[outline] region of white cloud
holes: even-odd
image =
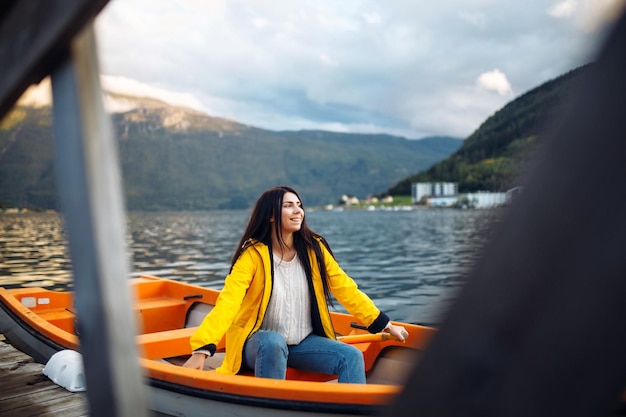
[[[496,91],[499,95],[503,96],[509,94],[513,92],[511,85],[506,76],[506,75],[497,68],[491,71],[483,73],[477,78],[476,83],[479,87],[487,90]]]
[[[126,77],[102,75],[101,82],[103,90],[113,93],[121,94],[140,97],[154,98],[173,105],[188,107],[196,110],[205,111],[204,105],[192,95],[188,93],[170,91],[166,89],[155,87]]]
[[[171,91],[165,89],[159,88],[125,77],[101,75],[100,79],[102,89],[106,92],[138,97],[154,98],[173,105],[187,107],[201,111],[206,112],[204,104],[202,103],[191,94]],[[19,100],[19,104],[37,107],[52,105],[52,91],[50,77],[46,77],[39,84],[33,85],[27,89]],[[103,99],[106,109],[111,112],[116,112],[127,111],[135,107],[133,100],[127,100],[116,98],[115,99],[105,94]]]
[[[363,18],[368,24],[377,25],[382,23],[382,19],[379,13],[375,12],[363,12],[362,15]]]
[[[262,29],[268,25],[268,21],[266,19],[262,18],[254,18],[253,21],[254,26],[260,29]]]
[[[461,19],[466,22],[481,29],[485,29],[487,25],[487,19],[484,13],[470,12],[464,11],[460,11],[458,14]]]
[[[327,66],[334,67],[338,66],[338,63],[333,59],[327,55],[325,54],[320,54],[319,59],[322,64]]]
[[[479,126],[489,116],[502,107],[510,100],[510,96],[503,96],[492,92],[476,85],[467,86],[451,86],[441,89],[438,94],[427,100],[414,99],[409,104],[411,109],[406,116],[410,117],[412,127],[424,136],[430,135],[434,132],[439,132],[443,125],[447,134],[463,138],[468,135],[467,126]]]
[[[548,13],[552,16],[556,18],[565,18],[573,16],[576,12],[578,7],[578,0],[565,0],[554,5],[548,9]]]

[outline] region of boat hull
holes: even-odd
[[[149,391],[149,400],[151,409],[155,411],[157,415],[168,416],[206,417],[209,409],[211,415],[218,416],[291,417],[311,417],[317,415],[323,416],[346,417],[369,415],[381,415],[383,407],[374,407],[346,406],[328,408],[321,404],[272,404],[271,402],[255,404],[240,403],[235,400],[229,401],[208,399],[208,398],[180,393],[175,390],[150,386]]]

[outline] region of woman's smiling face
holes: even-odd
[[[295,194],[287,191],[283,196],[283,200],[281,210],[281,228],[283,233],[293,233],[300,230],[304,217],[304,211],[301,202]]]

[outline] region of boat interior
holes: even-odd
[[[131,279],[134,302],[134,312],[139,330],[137,340],[141,355],[148,359],[180,366],[186,361],[190,354],[189,339],[216,301],[219,292],[215,290],[149,276]],[[400,385],[405,381],[425,346],[432,329],[414,325],[406,325],[411,336],[405,344],[392,340],[378,340],[353,343],[364,354],[368,384]],[[34,322],[42,327],[41,332],[51,334],[55,340],[72,339],[76,342],[80,333],[72,293],[51,291],[41,288],[22,288],[9,290],[18,308],[27,309],[37,314],[40,319]],[[342,337],[347,343],[351,343],[349,338],[370,333],[354,327],[354,317],[344,314],[331,312],[337,336]],[[319,374],[288,368],[287,379],[326,382],[336,382],[336,375]],[[204,369],[213,370],[220,366],[224,356],[224,345],[222,340],[214,357],[207,358]],[[241,371],[245,375],[252,375],[251,372]]]

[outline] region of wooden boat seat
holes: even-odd
[[[61,308],[57,309],[48,309],[37,313],[43,319],[51,324],[64,330],[72,334],[77,334],[76,314],[68,308]]]
[[[182,328],[186,319],[185,312],[186,314],[187,303],[183,300],[168,297],[139,299],[134,309],[137,315],[137,322],[140,327],[140,333],[155,333]],[[55,309],[48,309],[38,312],[39,316],[53,325],[73,334],[77,334],[76,314],[71,308],[57,308]]]
[[[138,324],[141,328],[141,333],[150,333],[166,331],[180,328],[184,326],[187,304],[184,300],[171,297],[155,297],[153,298],[143,298],[136,300],[135,309],[138,315]]]
[[[183,327],[186,316],[185,316],[187,304],[184,300],[180,300],[173,298],[163,297],[138,300],[134,309],[137,315],[141,333],[152,333],[176,329]],[[73,334],[76,334],[76,313],[69,308],[44,309],[37,312],[40,317],[53,325]]]
[[[156,359],[173,357],[187,355],[191,354],[190,349],[189,340],[192,334],[195,332],[196,328],[179,328],[172,330],[141,334],[137,336],[137,341],[141,356],[150,359]]]
[[[184,325],[186,308],[187,304],[184,300],[180,300],[173,298],[161,297],[163,298],[155,298],[138,300],[136,307],[134,309],[138,317],[138,324],[142,333],[151,333],[158,332],[180,328]],[[53,325],[73,334],[77,334],[76,321],[76,314],[71,308],[56,308],[43,310],[36,312],[40,317]]]

